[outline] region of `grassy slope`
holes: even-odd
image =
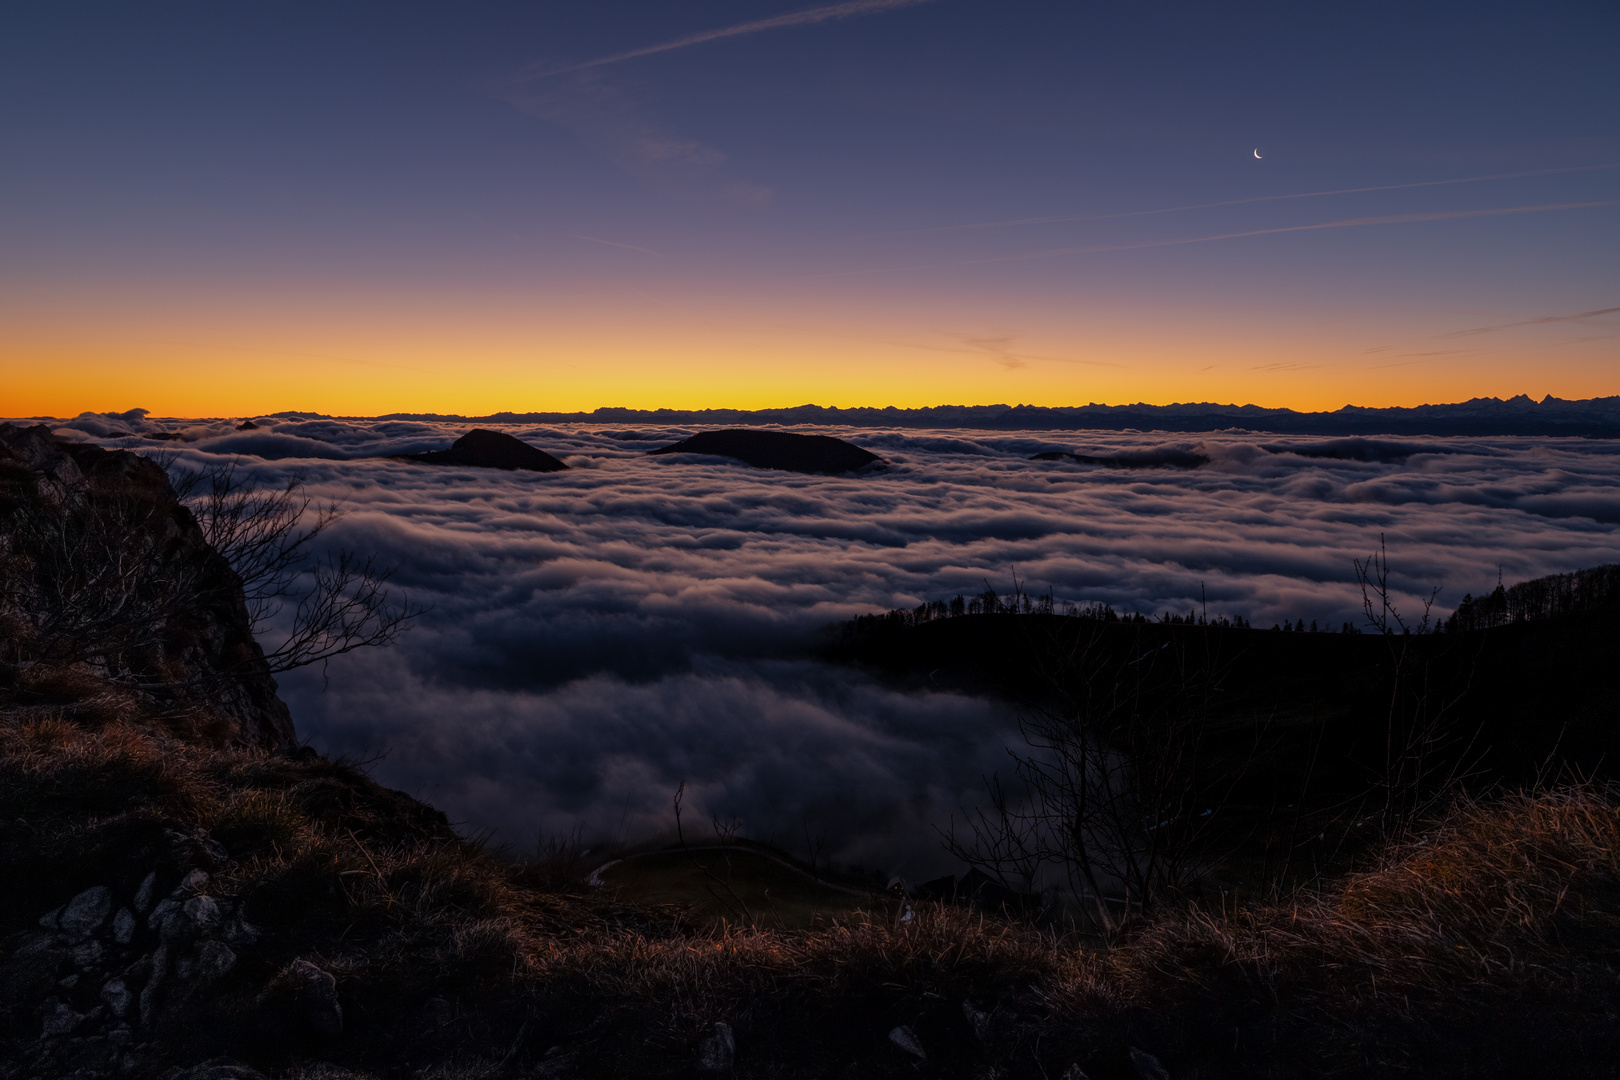
[[[1130,1076],[1129,1047],[1148,1048],[1177,1076],[1608,1075],[1619,1055],[1616,900],[1620,900],[1620,815],[1613,800],[1585,790],[1462,808],[1421,842],[1391,850],[1364,872],[1282,904],[1163,917],[1109,951],[956,910],[922,905],[909,923],[884,914],[796,931],[721,927],[666,909],[633,906],[533,868],[500,862],[453,834],[437,813],[339,763],[254,751],[199,748],[117,715],[71,722],[10,710],[0,724],[0,923],[12,935],[90,883],[128,890],[152,867],[169,877],[211,858],[215,894],[238,899],[264,936],[210,992],[176,1008],[134,1060],[140,1074],[225,1053],[292,1076],[318,1074],[321,1060],[366,1076],[413,1075],[432,1065],[443,1075],[690,1076],[699,1040],[716,1020],[731,1023],[738,1039],[737,1074],[750,1076],[1055,1075],[1076,1061],[1093,1077]],[[336,974],[347,1026],[335,1039],[310,1032],[286,997],[285,965],[306,956]],[[29,1013],[12,1009],[4,1034],[17,1075],[50,1074]],[[916,1065],[886,1042],[896,1024],[910,1024],[931,1054]],[[201,830],[225,849],[222,861],[165,833]],[[969,998],[988,1015],[987,1040],[977,1039],[960,1005]]]

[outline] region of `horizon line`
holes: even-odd
[[[94,417],[127,421],[158,420],[220,421],[238,419],[339,419],[352,420],[419,419],[426,421],[451,420],[488,420],[496,422],[519,422],[521,417],[584,417],[604,413],[674,414],[728,413],[733,414],[793,413],[808,410],[837,413],[893,412],[902,414],[949,410],[986,410],[1060,412],[1099,410],[1117,411],[1135,409],[1159,410],[1201,407],[1225,410],[1255,410],[1268,413],[1291,413],[1302,416],[1329,416],[1350,411],[1383,413],[1459,407],[1479,403],[1546,405],[1582,405],[1612,402],[1620,406],[1620,393],[1584,398],[1559,398],[1549,393],[1538,399],[1522,392],[1508,397],[1478,396],[1460,401],[1428,402],[1416,405],[1365,406],[1348,403],[1336,409],[1298,409],[1291,407],[1215,401],[1173,401],[1161,404],[1140,401],[1111,404],[1102,402],[1062,405],[1011,404],[1004,402],[973,404],[949,403],[921,406],[871,405],[844,406],[803,403],[797,405],[754,408],[719,406],[688,408],[661,406],[652,408],[606,405],[586,410],[504,410],[480,414],[447,413],[399,410],[373,414],[325,413],[312,410],[283,409],[272,412],[224,414],[205,416],[160,415],[141,407],[119,412],[87,410],[69,417],[39,414],[32,416],[0,417],[0,423],[67,421]],[[512,416],[513,421],[495,419]]]

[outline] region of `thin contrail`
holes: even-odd
[[[936,0],[850,0],[844,2],[697,33],[659,44],[640,48],[589,61],[529,72],[516,77],[513,81],[522,82],[580,71],[722,39],[790,27],[808,25],[857,17],[934,2]]]
[[[960,267],[1086,254],[1194,244],[1266,235],[1353,227],[1506,215],[1548,211],[1620,206],[1620,200],[1597,201],[1535,205],[1458,211],[1444,211],[1345,219],[1330,222],[1242,231],[1196,237],[1180,238],[1112,245],[1099,245],[1059,248],[1008,255],[926,264],[802,275],[802,279],[825,278]]]
[[[1446,335],[1448,337],[1477,335],[1504,329],[1559,322],[1585,320],[1620,313],[1620,307],[1611,307],[1568,315],[1547,316],[1503,324],[1466,329],[1452,332]]]
[[[868,234],[862,239],[980,230],[1030,225],[1116,219],[1284,200],[1303,199],[1345,194],[1378,192],[1582,172],[1620,169],[1620,162],[1595,165],[1543,169],[1432,181],[1382,185],[1252,197],[1215,202],[1103,214],[1046,216],[956,225],[939,226],[872,234]]]

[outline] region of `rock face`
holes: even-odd
[[[206,540],[191,513],[179,501],[163,468],[142,456],[57,439],[45,426],[0,425],[0,638],[7,661],[0,668],[0,702],[50,704],[36,685],[75,676],[99,681],[156,712],[186,717],[189,733],[218,744],[276,748],[297,744],[291,719],[251,629],[240,578]]]
[[[754,429],[730,429],[698,433],[680,442],[649,452],[653,455],[688,453],[729,457],[757,467],[816,474],[834,475],[850,472],[881,461],[878,456],[848,442],[833,437]]]
[[[461,437],[447,450],[408,455],[401,455],[401,459],[430,464],[467,466],[541,472],[563,471],[569,469],[566,464],[542,450],[504,433],[483,429],[473,429]]]

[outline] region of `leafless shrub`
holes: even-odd
[[[1467,771],[1469,743],[1459,726],[1458,710],[1467,685],[1441,686],[1435,675],[1436,648],[1427,639],[1437,627],[1432,618],[1433,604],[1440,591],[1437,585],[1423,602],[1421,617],[1402,615],[1391,594],[1389,556],[1381,533],[1379,549],[1353,565],[1362,596],[1365,622],[1386,643],[1389,661],[1388,692],[1382,767],[1368,795],[1385,837],[1399,837],[1412,821],[1432,813],[1456,792]]]
[[[972,813],[960,835],[953,826],[945,838],[948,851],[1017,892],[1032,892],[1054,871],[1073,895],[1089,899],[1104,930],[1112,932],[1132,912],[1147,912],[1168,896],[1182,892],[1201,874],[1215,808],[1223,805],[1236,775],[1204,752],[1210,701],[1220,677],[1210,657],[1191,657],[1189,639],[1181,635],[1137,640],[1140,655],[1122,655],[1099,627],[1079,635],[1041,680],[1045,695],[1024,707],[1019,722],[1026,750],[1010,750],[1015,781],[1011,789],[995,776],[988,782],[989,808]]]
[[[732,845],[741,827],[741,820],[733,819],[724,821],[717,816],[712,818],[712,824],[718,844],[722,847],[726,872],[724,877],[716,874],[705,861],[698,858],[687,842],[682,822],[685,782],[682,780],[673,798],[673,807],[678,843],[692,865],[700,871],[706,891],[741,924],[752,925],[755,921],[753,913],[731,884],[732,868],[729,851],[724,850]]]
[[[345,509],[335,502],[318,503],[308,494],[303,476],[294,473],[280,488],[262,488],[232,461],[191,472],[171,467],[177,493],[194,514],[206,540],[228,561],[240,578],[254,637],[267,637],[287,603],[295,603],[291,624],[264,656],[273,674],[321,663],[360,648],[392,644],[412,621],[426,611],[401,594],[396,599],[387,585],[395,568],[347,550],[316,556],[316,540],[344,515]]]
[[[154,647],[161,640],[165,623],[182,610],[205,576],[205,567],[164,557],[173,532],[161,500],[140,489],[86,494],[41,491],[30,475],[10,476],[1,525],[5,566],[0,578],[0,608],[14,628],[7,636],[34,656],[62,663],[97,661],[113,668],[122,654]]]

